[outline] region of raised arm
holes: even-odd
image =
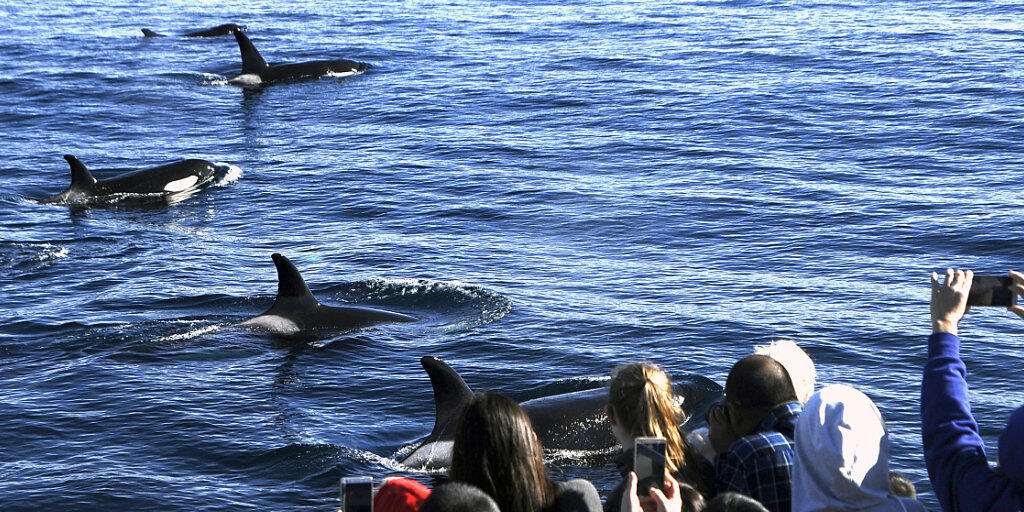
[[[943,510],[947,512],[1002,511],[1022,511],[1021,495],[1013,489],[1012,481],[989,468],[982,439],[970,409],[965,365],[960,357],[960,340],[957,335],[959,322],[967,308],[966,303],[973,276],[971,271],[954,271],[950,268],[946,273],[945,283],[940,285],[937,274],[932,274],[931,312],[933,332],[928,341],[928,359],[924,369],[921,396],[922,432],[926,464],[931,482]]]

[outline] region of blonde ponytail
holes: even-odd
[[[654,436],[666,438],[667,467],[671,473],[679,473],[686,465],[686,444],[679,427],[683,417],[683,413],[678,404],[668,377],[659,367],[650,363],[640,362],[621,365],[613,370],[609,393],[609,403],[617,421],[632,436]]]

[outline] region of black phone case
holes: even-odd
[[[1013,284],[1012,279],[1008,276],[975,275],[968,295],[967,306],[990,306],[1007,307],[1012,304],[1013,294],[1009,287]]]

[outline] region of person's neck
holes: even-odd
[[[612,425],[612,430],[615,437],[623,449],[633,449],[635,436],[630,435],[620,424]]]

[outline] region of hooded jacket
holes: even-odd
[[[831,511],[901,512],[921,512],[926,509],[918,500],[895,497],[889,493],[888,435],[880,413],[871,400],[860,391],[846,385],[831,385],[812,395],[805,405],[797,423],[795,435],[795,457],[792,486],[792,512]]]
[[[945,512],[970,512],[981,511],[1018,512],[1024,509],[1024,407],[1016,409],[999,439],[1000,471],[993,470],[988,464],[984,443],[970,409],[965,365],[960,356],[960,339],[951,333],[934,333],[929,338],[928,358],[924,371],[921,394],[922,433],[925,459],[930,479],[936,495]]]

